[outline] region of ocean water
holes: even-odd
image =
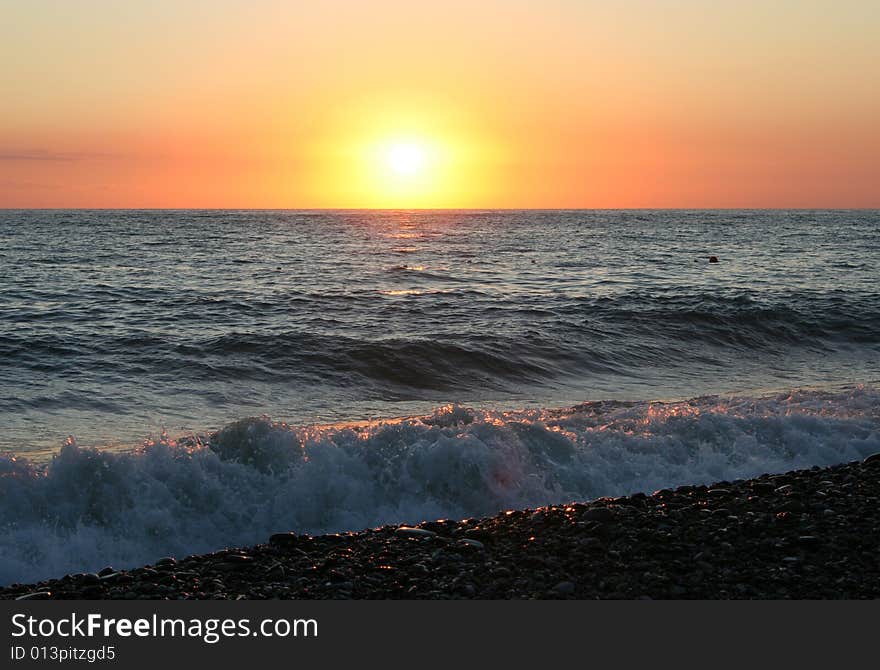
[[[141,562],[263,540],[275,531],[334,532],[386,523],[493,513],[502,509],[621,494],[846,461],[880,451],[880,211],[26,211],[0,210],[0,452],[0,551],[0,583]]]

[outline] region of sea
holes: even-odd
[[[504,510],[736,479],[855,460],[880,451],[880,212],[796,210],[415,210],[0,210],[0,584],[27,581],[263,542],[273,532],[328,533],[433,519],[489,515]]]

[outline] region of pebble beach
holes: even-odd
[[[704,486],[685,486],[646,494],[506,512],[481,519],[439,520],[411,526],[387,526],[358,532],[317,536],[279,532],[257,546],[233,548],[179,560],[169,557],[133,570],[116,570],[110,565],[97,573],[73,574],[33,584],[13,584],[0,589],[2,599],[581,599],[863,599],[880,597],[880,453],[860,461]]]

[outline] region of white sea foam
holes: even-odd
[[[880,449],[880,392],[872,388],[856,387],[833,393],[807,390],[765,397],[710,397],[675,403],[590,403],[566,410],[532,410],[502,413],[447,406],[427,418],[356,427],[292,427],[262,419],[245,419],[227,427],[208,445],[161,440],[126,455],[66,445],[47,467],[11,457],[0,458],[0,583],[30,581],[71,572],[138,565],[169,554],[178,556],[264,541],[271,532],[291,530],[314,533],[358,529],[388,523],[489,514],[506,509],[652,490],[689,483],[705,483],[859,459]]]

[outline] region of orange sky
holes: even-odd
[[[876,0],[707,2],[702,0],[589,0],[397,1],[297,3],[267,0],[117,2],[108,0],[14,0],[0,4],[0,207],[880,207],[880,4]],[[417,147],[421,161],[412,175],[394,172],[387,157],[400,145]]]

